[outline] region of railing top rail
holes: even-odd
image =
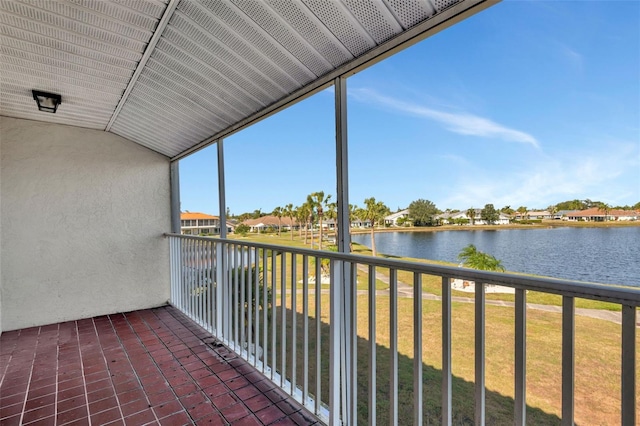
[[[297,254],[351,262],[413,272],[494,284],[510,287],[555,294],[618,303],[631,306],[640,306],[640,288],[629,287],[534,276],[526,276],[510,273],[493,272],[457,267],[421,263],[410,261],[391,259],[328,251],[323,251],[264,243],[259,243],[214,237],[207,237],[165,233],[165,237],[175,237],[183,239],[202,240],[240,245],[250,247],[279,251],[289,252]]]

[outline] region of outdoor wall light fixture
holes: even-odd
[[[32,90],[34,100],[36,100],[39,110],[46,112],[54,113],[57,111],[57,107],[61,104],[61,95],[55,94],[34,90]]]

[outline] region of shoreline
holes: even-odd
[[[565,227],[582,228],[608,228],[631,227],[640,227],[640,221],[616,222],[579,222],[557,221],[545,221],[539,224],[529,224],[525,225],[519,224],[497,225],[447,225],[424,227],[394,227],[376,228],[374,233],[393,232],[429,232],[452,231],[500,230],[529,229],[544,229]],[[351,228],[351,234],[359,234],[366,233],[370,234],[370,228]]]

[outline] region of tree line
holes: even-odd
[[[283,217],[289,218],[291,223],[297,223],[300,238],[304,238],[304,243],[314,245],[314,227],[318,226],[318,236],[317,241],[318,247],[322,250],[324,235],[323,219],[337,219],[337,203],[332,201],[332,196],[323,191],[319,191],[308,194],[305,201],[295,207],[293,203],[282,206],[277,206],[270,212],[264,212],[260,209],[234,216],[227,208],[227,217],[235,219],[241,222],[250,219],[255,219],[269,215],[275,216],[279,220],[278,232],[280,236]],[[419,199],[410,203],[407,209],[407,215],[398,219],[397,224],[404,226],[436,226],[441,224],[440,214],[447,213],[452,216],[462,211],[453,209],[440,210],[432,201],[425,199]],[[391,209],[383,202],[371,197],[365,199],[362,207],[353,204],[349,204],[349,219],[350,223],[357,221],[368,222],[370,227],[373,255],[376,253],[374,233],[376,226],[383,226],[385,217],[391,214]],[[632,206],[613,206],[599,201],[575,199],[562,202],[548,206],[545,210],[552,214],[562,210],[583,210],[588,208],[597,207],[607,212],[613,209],[628,210],[640,210],[640,201]],[[492,204],[488,202],[480,211],[479,217],[484,223],[493,224],[499,220],[501,214],[512,215],[518,212],[522,217],[532,210],[525,206],[520,206],[515,210],[508,205],[498,209]],[[476,208],[471,207],[465,211],[465,218],[450,219],[450,223],[459,224],[474,223],[478,216]],[[240,229],[236,228],[236,232],[243,233],[249,230],[239,225]],[[291,240],[295,236],[292,229]]]

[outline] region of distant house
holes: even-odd
[[[478,225],[487,225],[488,223],[481,218],[482,209],[478,208],[474,210],[474,216],[472,221],[467,215],[467,211],[463,211],[455,213],[443,213],[435,217],[443,224],[448,224],[455,223],[456,219],[462,219],[469,220],[469,224]],[[499,219],[492,224],[499,225],[506,225],[510,223],[511,217],[503,213],[499,213]]]
[[[640,219],[640,212],[629,210],[606,210],[595,207],[589,209],[573,212],[567,215],[567,221],[593,221],[597,222],[608,221],[634,221]]]
[[[532,219],[533,220],[546,220],[555,218],[556,217],[555,213],[553,216],[549,211],[529,211],[524,214],[516,212],[515,219],[520,220]]]
[[[389,215],[384,218],[384,222],[386,226],[398,226],[398,220],[401,219],[405,219],[409,216],[408,209],[404,209],[395,213],[393,213]]]
[[[292,222],[291,218],[283,216],[280,220],[278,217],[272,215],[268,215],[259,218],[246,220],[242,223],[250,228],[250,232],[263,232],[269,228],[273,229],[277,231],[280,226],[282,230],[287,230],[298,229],[299,227],[298,223],[294,219]]]
[[[366,220],[356,219],[358,218],[351,220],[350,226],[353,228],[370,228],[371,226],[371,222],[370,220]]]
[[[554,214],[554,219],[568,220],[568,217],[572,214],[580,211],[578,210],[560,210]]]
[[[181,212],[181,233],[185,235],[220,234],[220,221],[218,216],[214,216],[198,212],[190,212]]]

